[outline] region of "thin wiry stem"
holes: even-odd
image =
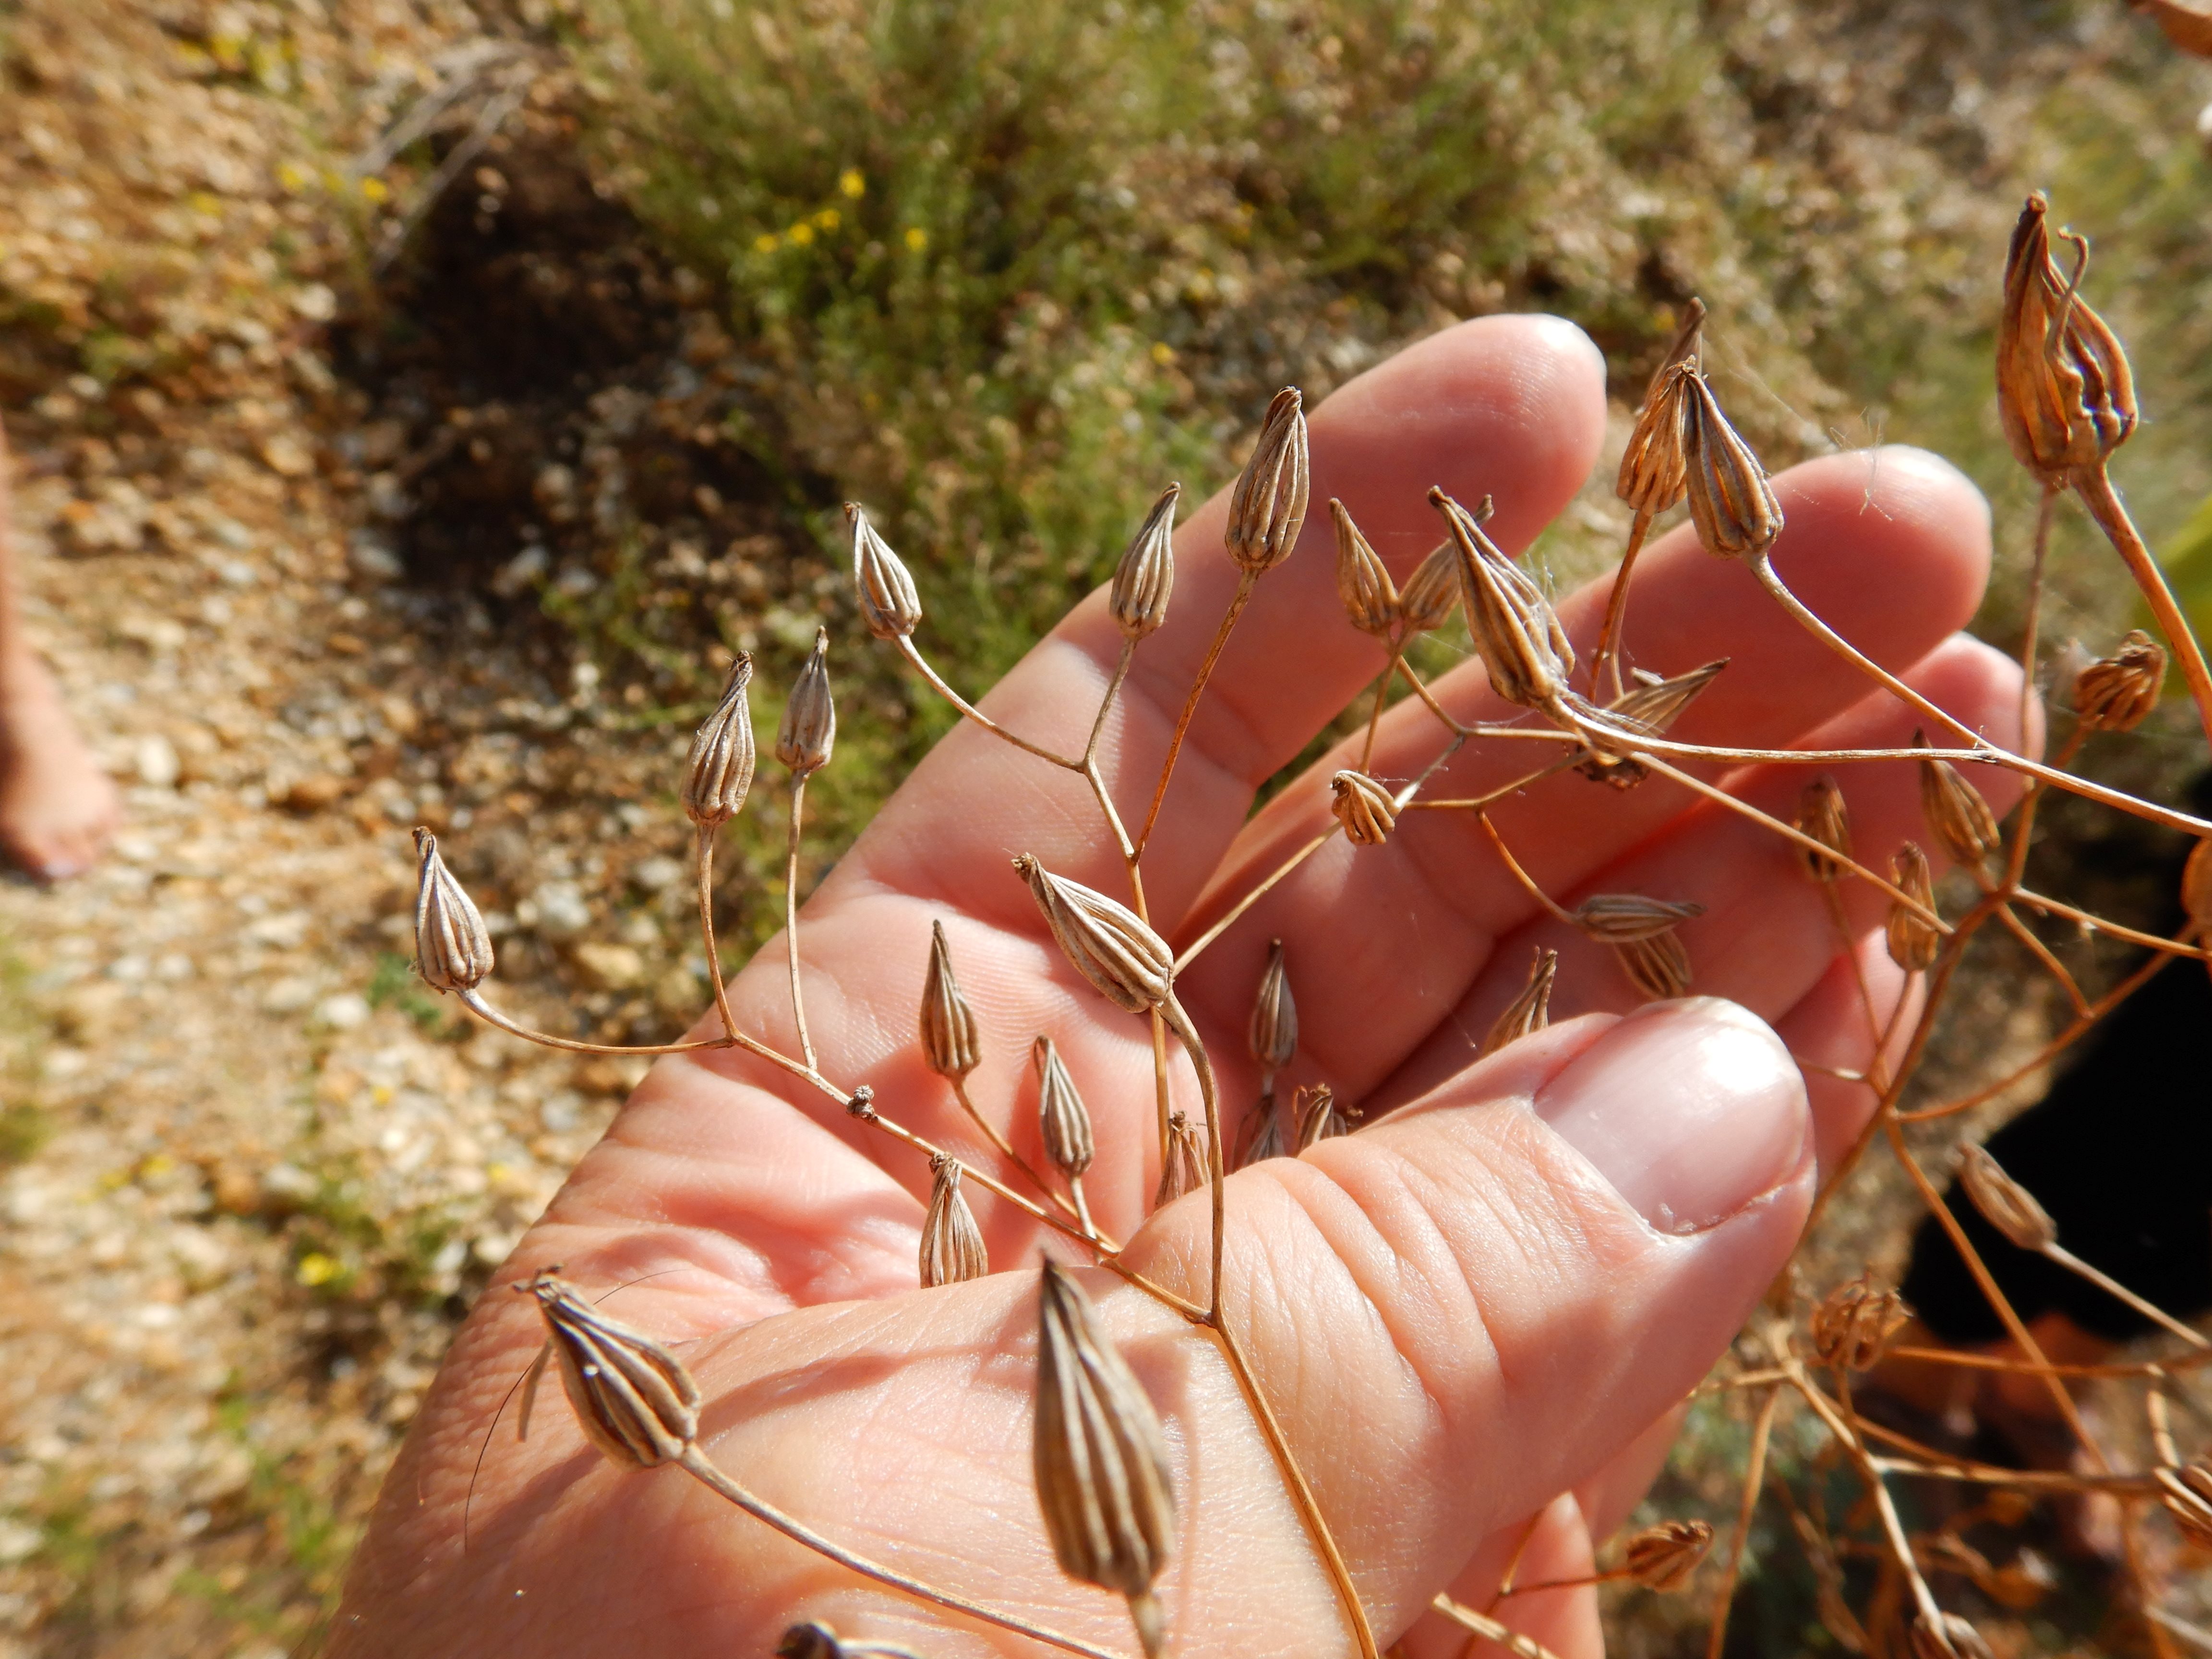
[[[1820,1417],[1843,1449],[1860,1468],[1880,1519],[1893,1558],[1904,1572],[1922,1617],[1939,1621],[1942,1612],[1927,1583],[1887,1485],[1885,1476],[1852,1425],[1856,1419],[1847,1419],[1796,1362],[1785,1361],[1792,1385]]]
[[[1592,660],[1590,686],[1593,699],[1604,695],[1601,678],[1609,666],[1614,698],[1623,694],[1619,659],[1625,647],[1624,635],[1626,611],[1632,569],[1650,530],[1654,516],[1650,508],[1639,508],[1635,514],[1622,560],[1615,573],[1596,649]]]
[[[927,1602],[1091,1659],[1120,1659],[1107,1650],[929,1585],[845,1548],[758,1497],[719,1468],[696,1445],[686,1447],[678,1466],[738,1508],[793,1540],[858,1574]]]
[[[2094,520],[2126,565],[2180,665],[2207,738],[2212,738],[2212,671],[2159,565],[2148,550],[2111,483],[2102,464],[2073,479],[2075,488]]]
[[[1757,1410],[1736,1519],[1721,1584],[1716,1593],[1707,1644],[1707,1659],[1721,1659],[1735,1593],[1765,1476],[1765,1468],[1773,1423],[1780,1398],[1778,1388],[1767,1387]]]
[[[793,776],[787,845],[786,882],[786,935],[793,1014],[805,1062],[811,1069],[818,1066],[806,1018],[801,973],[799,925],[798,879],[806,773],[799,771]]]
[[[730,1010],[714,923],[713,867],[717,825],[697,824],[696,862],[696,893],[705,957],[715,1007],[726,1035],[734,1039],[738,1028]]]
[[[1370,767],[1379,731],[1379,723],[1387,702],[1387,694],[1403,653],[1403,641],[1393,641],[1386,665],[1374,688],[1372,707],[1367,724],[1358,769],[1364,774]]]
[[[2203,1334],[2059,1244],[2052,1243],[2045,1246],[2040,1253],[2047,1259],[2103,1290],[2144,1317],[2197,1349],[2212,1349],[2212,1344]]]
[[[2089,1004],[2071,973],[2043,941],[2033,933],[2008,905],[2001,905],[1996,914],[2000,924],[2035,957],[2039,963],[2057,981],[2068,997],[2077,1018],[2087,1015]]]
[[[896,639],[897,648],[915,669],[965,718],[1011,744],[1062,769],[1079,771],[1082,763],[1060,755],[1015,733],[982,713],[958,693],[936,672],[914,644],[910,636],[902,635]]]
[[[1554,919],[1569,927],[1577,926],[1574,916],[1549,896],[1518,862],[1486,813],[1477,813],[1476,820],[1514,878]]]
[[[612,1045],[560,1037],[526,1027],[491,1006],[475,989],[458,993],[463,1003],[481,1018],[509,1034],[538,1045],[572,1052],[612,1055],[648,1055],[754,1046],[743,1034],[659,1045]]]
[[[1260,573],[1244,569],[1240,574],[1239,584],[1226,609],[1180,710],[1146,816],[1134,843],[1139,855],[1150,841],[1184,741],[1201,697],[1237,623],[1255,590]]]
[[[1432,1610],[1481,1638],[1505,1647],[1519,1659],[1559,1659],[1551,1650],[1486,1613],[1440,1594],[1431,1603]]]
[[[2058,487],[2046,480],[2041,492],[2032,550],[2030,577],[2025,605],[2021,656],[2022,679],[2019,708],[2019,726],[2023,734],[2030,729],[2038,700],[2036,687],[2039,626],[2049,544]]]

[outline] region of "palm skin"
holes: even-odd
[[[1462,1636],[1422,1610],[1440,1589],[1480,1601],[1528,1527],[1523,1582],[1575,1576],[1664,1456],[1673,1409],[1723,1349],[1796,1243],[1818,1173],[1864,1122],[1866,1091],[1793,1065],[1863,1063],[1867,1017],[1820,899],[1784,843],[1657,777],[1622,795],[1568,773],[1498,807],[1497,826],[1553,896],[1635,891],[1708,907],[1685,931],[1702,997],[1643,1009],[1607,952],[1545,918],[1460,813],[1408,812],[1383,848],[1330,845],[1273,892],[1177,981],[1236,1108],[1255,1093],[1243,1030],[1269,938],[1285,939],[1302,1019],[1295,1082],[1327,1079],[1369,1127],[1231,1180],[1225,1304],[1349,1563],[1378,1635],[1424,1658],[1458,1652]],[[1042,1650],[879,1590],[738,1514],[677,1472],[627,1473],[603,1461],[548,1395],[526,1443],[486,1429],[542,1337],[531,1306],[500,1288],[551,1263],[594,1293],[630,1280],[608,1310],[678,1347],[705,1393],[704,1449],[747,1486],[848,1547],[929,1582],[1125,1652],[1133,1648],[1121,1603],[1054,1568],[1029,1480],[1036,1257],[1080,1252],[970,1186],[999,1274],[934,1291],[915,1288],[925,1163],[771,1066],[718,1050],[660,1061],[471,1316],[389,1479],[335,1629],[339,1655],[760,1655],[801,1617],[938,1656]],[[1054,1037],[1097,1121],[1089,1202],[1139,1271],[1202,1300],[1208,1236],[1202,1194],[1146,1218],[1157,1170],[1150,1036],[1066,968],[1008,861],[1018,852],[1117,897],[1127,883],[1083,782],[963,725],[928,756],[804,908],[809,1019],[826,1075],[987,1170],[1002,1167],[918,1053],[915,1025],[932,920],[941,920],[983,1037],[975,1103],[1036,1157],[1030,1038]],[[1425,490],[1498,498],[1497,539],[1515,551],[1563,507],[1593,465],[1604,428],[1602,362],[1580,333],[1552,319],[1498,317],[1449,330],[1338,392],[1312,417],[1313,501],[1340,495],[1401,582],[1441,534]],[[1326,819],[1331,757],[1248,823],[1253,792],[1381,669],[1381,649],[1343,623],[1326,517],[1316,512],[1294,556],[1263,580],[1203,704],[1143,867],[1154,923],[1182,942]],[[1183,1539],[1162,1590],[1176,1654],[1350,1652],[1331,1588],[1218,1352],[1173,1313],[1095,1269],[1084,1275],[1168,1425]],[[2017,728],[2017,670],[1960,636],[1987,574],[1987,515],[1971,487],[1939,461],[1890,449],[1810,463],[1777,480],[1789,519],[1777,568],[1846,637],[2002,743]],[[1778,612],[1741,567],[1711,559],[1679,531],[1644,554],[1629,617],[1631,660],[1668,672],[1732,659],[1674,735],[1745,746],[1903,743],[1914,723]],[[1123,815],[1140,821],[1182,693],[1234,585],[1218,498],[1183,526],[1169,624],[1140,648],[1103,753]],[[990,694],[987,712],[1025,737],[1079,750],[1120,645],[1097,593]],[[1920,833],[1911,769],[1866,764],[1844,774],[1863,863]],[[1477,1065],[1473,1047],[1522,983],[1534,944],[1561,951],[1553,1028]],[[1564,1590],[1511,1601],[1514,1621],[1569,1659],[1602,1652],[1590,1595]],[[797,1048],[780,941],[732,983],[739,1022],[789,1053]],[[1489,743],[1463,751],[1429,793],[1465,796],[1529,769],[1537,744]],[[1409,778],[1441,748],[1433,720],[1411,703],[1385,716],[1374,773]],[[1845,885],[1858,956],[1880,1006],[1901,988],[1879,945],[1880,900]],[[1787,817],[1804,772],[1741,774],[1731,790]],[[1437,688],[1460,716],[1505,715],[1470,663]],[[1602,584],[1561,606],[1585,655],[1605,604]],[[1178,1103],[1197,1116],[1196,1087],[1177,1060]]]

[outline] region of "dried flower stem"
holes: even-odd
[[[1404,649],[1402,641],[1395,641],[1390,646],[1385,667],[1376,683],[1373,693],[1373,702],[1357,769],[1364,774],[1370,769],[1379,732],[1379,722],[1385,708],[1389,686],[1397,672]]]
[[[696,893],[705,957],[716,1011],[726,1036],[734,1040],[738,1033],[729,1005],[714,925],[713,868],[718,824],[701,823],[696,826]]]
[[[753,1493],[716,1466],[696,1444],[685,1449],[678,1466],[732,1504],[789,1538],[860,1575],[922,1601],[1092,1659],[1120,1659],[1109,1650],[938,1589],[844,1548]]]
[[[2028,951],[2065,992],[2077,1018],[2087,1016],[2090,1006],[2072,974],[2040,939],[2023,922],[2009,905],[2001,904],[1996,914],[2000,924]]]
[[[1940,1621],[1943,1613],[1927,1583],[1887,1485],[1883,1470],[1877,1466],[1850,1419],[1795,1360],[1784,1361],[1793,1387],[1822,1419],[1840,1447],[1859,1468],[1875,1505],[1893,1557],[1904,1572],[1919,1612],[1924,1617]]]
[[[1466,1629],[1476,1638],[1502,1645],[1521,1659],[1558,1659],[1558,1656],[1535,1640],[1516,1631],[1494,1618],[1440,1594],[1432,1600],[1431,1610]]]
[[[741,1034],[659,1045],[613,1045],[559,1037],[524,1026],[489,1004],[477,990],[471,990],[457,993],[464,1005],[483,1019],[509,1034],[538,1045],[572,1052],[613,1055],[640,1055],[681,1053],[737,1047],[757,1048],[753,1042]],[[768,1057],[781,1058],[757,1048]]]
[[[2037,701],[2036,678],[2039,627],[2050,537],[2059,486],[2046,479],[2040,492],[2035,530],[2033,535],[2020,657],[2022,676],[2019,708],[2020,730],[2024,733],[2030,729]]]
[[[2179,957],[2199,960],[2212,960],[2212,950],[2202,945],[2181,942],[2187,933],[2170,939],[2128,927],[2023,888],[2016,887],[2008,891],[2008,899],[2043,914],[2056,916],[2114,939],[2145,947],[2164,957]]]
[[[787,842],[786,881],[786,928],[789,974],[794,1018],[805,1063],[811,1070],[818,1064],[805,1017],[800,963],[798,892],[799,863],[807,775],[802,771],[793,775]]]
[[[1012,732],[969,702],[937,673],[915,645],[910,635],[901,635],[892,642],[918,673],[965,718],[1014,746],[1066,770],[1080,770],[1082,764]]]
[[[1635,562],[1644,544],[1654,517],[1652,510],[1647,507],[1636,510],[1620,563],[1615,573],[1598,642],[1592,659],[1590,689],[1593,699],[1603,696],[1602,676],[1610,668],[1613,697],[1622,696],[1623,685],[1619,667],[1631,574]]]
[[[1728,1623],[1753,1517],[1765,1478],[1765,1467],[1775,1416],[1781,1398],[1778,1389],[1769,1386],[1763,1394],[1755,1418],[1738,1511],[1720,1584],[1716,1593],[1707,1644],[1707,1659],[1720,1659],[1725,1643]]]
[[[2089,1263],[2054,1242],[2045,1245],[2040,1253],[2047,1259],[2101,1289],[2196,1349],[2212,1351],[2212,1340]]]
[[[1579,929],[1575,917],[1549,896],[1518,862],[1486,813],[1477,812],[1476,821],[1514,878],[1553,917],[1565,925]]]
[[[1236,624],[1256,588],[1261,571],[1245,568],[1241,572],[1238,585],[1224,614],[1178,714],[1169,746],[1143,826],[1135,841],[1135,855],[1140,856],[1157,823],[1169,784],[1197,707]]]
[[[2206,733],[2212,737],[2212,674],[2202,650],[2163,574],[2111,483],[2104,464],[2075,473],[2073,485],[2094,520],[2121,557],[2145,599],[2174,657],[2178,659]]]

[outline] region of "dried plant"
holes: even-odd
[[[1148,908],[1144,860],[1196,714],[1257,586],[1297,550],[1312,477],[1301,395],[1278,393],[1228,501],[1224,540],[1236,585],[1188,680],[1142,817],[1122,815],[1099,758],[1135,653],[1164,623],[1174,592],[1175,485],[1166,487],[1121,555],[1107,601],[1121,649],[1079,753],[1062,753],[989,717],[951,687],[916,642],[924,615],[911,574],[859,507],[848,507],[855,603],[863,624],[965,721],[1039,764],[1082,779],[1097,808],[1103,866],[1126,877],[1127,901],[1015,856],[1048,937],[1083,982],[1152,1036],[1160,1206],[1205,1188],[1210,1265],[1202,1297],[1148,1280],[1093,1222],[1081,1189],[1099,1137],[1067,1060],[1045,1037],[1033,1044],[1044,1169],[1026,1161],[967,1092],[986,1060],[1020,1053],[1016,1033],[988,1032],[961,992],[942,924],[933,926],[915,1021],[921,1067],[953,1094],[989,1148],[975,1157],[927,1140],[873,1095],[826,1074],[808,1032],[797,873],[806,781],[832,762],[835,717],[825,629],[784,708],[775,748],[792,785],[786,932],[796,1053],[739,1025],[726,996],[710,902],[715,835],[744,807],[755,767],[745,657],[691,746],[679,799],[696,832],[696,887],[718,1035],[624,1049],[529,1030],[485,999],[494,955],[482,917],[422,832],[416,941],[422,981],[508,1032],[592,1054],[736,1048],[817,1090],[863,1127],[927,1159],[931,1179],[917,1272],[923,1286],[951,1285],[989,1272],[966,1190],[982,1189],[1188,1323],[1225,1358],[1339,1601],[1350,1645],[1373,1659],[1385,1646],[1224,1308],[1229,1121],[1208,1047],[1176,994],[1179,978],[1278,884],[1339,836],[1377,861],[1403,856],[1413,812],[1456,813],[1556,933],[1480,1045],[1491,1054],[1542,1030],[1563,987],[1593,1003],[1591,940],[1645,997],[1682,994],[1703,901],[1620,890],[1556,895],[1508,840],[1492,810],[1537,780],[1571,771],[1598,781],[1593,814],[1658,784],[1692,793],[1783,846],[1823,895],[1832,947],[1857,975],[1871,1060],[1836,1077],[1874,1103],[1867,1131],[1827,1174],[1815,1214],[1871,1150],[1885,1146],[1990,1297],[2013,1351],[1971,1359],[2046,1391],[2076,1442],[2074,1468],[2009,1482],[2032,1493],[2104,1492],[2121,1503],[2131,1539],[2159,1513],[2200,1543],[2212,1537],[2212,1465],[2182,1454],[2166,1418],[2166,1393],[2212,1350],[2196,1331],[2066,1250],[2042,1205],[1978,1147],[1966,1152],[1959,1184],[2002,1237],[2145,1313],[2180,1347],[2101,1370],[2142,1394],[2154,1456],[2136,1468],[2085,1423],[2063,1377],[2002,1294],[1906,1130],[1975,1108],[2027,1074],[1908,1109],[1908,1093],[1968,945],[1992,927],[2019,939],[2075,1011],[2043,1066],[2149,976],[2141,969],[2093,1004],[2031,922],[2202,963],[2212,957],[2212,823],[2072,770],[2085,737],[2133,730],[2156,704],[2170,659],[2212,731],[2212,672],[2105,471],[2138,419],[2124,352],[2081,295],[2087,244],[2062,273],[2040,197],[2026,204],[2005,265],[1996,388],[2005,433],[2042,493],[2019,663],[2030,686],[2043,665],[2035,623],[2054,502],[2075,495],[2142,592],[2158,634],[2133,633],[2072,680],[2072,720],[2049,763],[1988,738],[1859,650],[1797,598],[1771,561],[1784,515],[1764,465],[1725,412],[1706,368],[1705,311],[1693,301],[1639,409],[1616,488],[1634,518],[1587,666],[1548,594],[1490,538],[1488,499],[1472,510],[1433,489],[1448,538],[1400,584],[1340,501],[1332,500],[1337,597],[1381,662],[1355,758],[1300,781],[1326,829],[1222,897],[1211,924],[1177,951]],[[1852,1651],[1978,1659],[1989,1650],[1972,1623],[1940,1605],[1929,1576],[1963,1576],[2003,1606],[2041,1593],[2031,1575],[1994,1567],[1954,1529],[1909,1535],[1890,1487],[1899,1478],[2002,1489],[1986,1504],[2028,1504],[1998,1472],[1919,1445],[1860,1416],[1851,1380],[1893,1349],[1907,1315],[1895,1292],[1866,1274],[1811,1304],[1785,1280],[1707,1388],[1745,1398],[1753,1423],[1735,1528],[1715,1577],[1709,1653],[1717,1656],[1778,1424],[1865,1493],[1832,1527],[1824,1498],[1790,1514],[1820,1585],[1820,1617]],[[1675,740],[1670,727],[1728,665],[1629,672],[1631,580],[1656,519],[1685,501],[1698,542],[1745,568],[1775,607],[1923,729],[1910,746],[1820,750]],[[1034,1474],[1047,1536],[1065,1573],[1123,1597],[1148,1655],[1170,1643],[1162,1579],[1177,1570],[1175,1471],[1154,1410],[1070,1273],[1048,1261],[1040,1282]],[[550,1272],[528,1281],[549,1334],[524,1396],[553,1363],[585,1435],[623,1468],[677,1466],[757,1519],[861,1577],[1034,1640],[1104,1659],[1108,1651],[875,1564],[757,1498],[698,1445],[699,1390],[671,1351],[599,1310]],[[2197,838],[2179,894],[2188,922],[2171,938],[2126,927],[2025,884],[2039,803],[2057,790]],[[1298,1022],[1283,943],[1273,941],[1255,987],[1247,1038],[1258,1082],[1237,1163],[1302,1155],[1361,1121],[1322,1085],[1279,1110],[1277,1081],[1299,1059]],[[1912,841],[1857,852],[1845,793],[1881,769],[1915,769],[1929,842],[1964,871],[1953,916],[1939,911],[1930,860]],[[1512,719],[1475,722],[1452,714],[1407,653],[1462,603],[1471,646]],[[1607,1577],[1667,1590],[1688,1583],[1713,1534],[1686,1520],[1640,1532]],[[1887,949],[1919,993],[1887,1016],[1864,969],[1847,893],[1882,907]],[[1373,773],[1385,704],[1400,695],[1407,721],[1433,732],[1436,759],[1389,788]],[[1537,758],[1481,796],[1446,799],[1430,787],[1445,764],[1469,750]],[[1710,779],[1810,771],[1786,820]],[[1529,1659],[1544,1651],[1484,1610],[1437,1597],[1439,1614]],[[779,1650],[808,1659],[897,1651],[802,1624]],[[2007,828],[1976,783],[2008,773],[2024,791]],[[1855,1609],[1843,1562],[1877,1562],[1886,1589]],[[1200,1110],[1177,1105],[1169,1071],[1179,1048]],[[2136,1560],[2134,1595],[2153,1605],[2159,1588]],[[1947,1351],[1914,1350],[1925,1364],[1968,1364]]]

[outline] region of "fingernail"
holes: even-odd
[[[1628,1016],[1545,1085],[1534,1102],[1536,1114],[1579,1152],[1655,1229],[1669,1233],[1693,1233],[1727,1219],[1788,1178],[1803,1159],[1810,1123],[1802,1080],[1782,1042],[1763,1021],[1735,1004],[1711,997],[1651,1004]]]

